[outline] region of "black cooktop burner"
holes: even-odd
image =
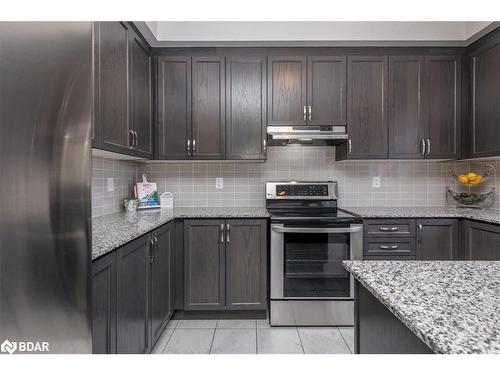
[[[276,222],[304,222],[319,223],[317,222],[326,223],[361,223],[362,219],[360,216],[342,209],[328,210],[288,210],[267,208],[271,216],[271,221]]]

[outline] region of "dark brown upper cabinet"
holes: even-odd
[[[387,159],[387,93],[388,71],[388,58],[384,56],[348,56],[347,73],[348,90],[347,123],[348,141],[336,147],[336,156],[338,160],[349,159]]]
[[[309,56],[307,59],[307,122],[311,125],[346,125],[346,58],[343,56]]]
[[[471,122],[470,136],[471,140],[470,151],[470,157],[488,157],[500,155],[500,92],[499,88],[500,82],[500,44],[499,39],[497,36],[495,40],[481,47],[471,55]]]
[[[207,57],[198,56],[194,57],[158,57],[157,95],[158,99],[157,139],[158,159],[224,159],[225,153],[225,58],[214,56]]]
[[[226,134],[225,138],[226,146],[226,159],[232,159],[257,160],[266,158],[266,111],[267,105],[266,100],[266,57],[231,56],[226,58]]]
[[[130,77],[129,91],[130,93],[130,127],[135,133],[135,146],[132,151],[137,155],[148,158],[152,156],[152,109],[151,72],[151,57],[147,47],[142,40],[134,33],[130,33],[129,51]]]
[[[149,47],[145,45],[129,24],[124,22],[97,22],[93,24],[94,42],[94,115],[93,146],[107,151],[148,158],[152,156],[151,91],[151,67]]]
[[[225,58],[216,56],[204,57],[197,56],[192,58],[192,154],[195,159],[224,159],[225,119]]]
[[[191,145],[192,139],[191,116],[191,57],[171,57],[159,56],[157,64],[157,154],[159,159],[171,159],[178,160],[192,158],[192,152]]]
[[[459,140],[460,132],[459,123],[460,75],[459,57],[455,56],[390,56],[389,61],[389,158],[394,159],[451,159],[459,157]]]
[[[389,56],[389,96],[388,100],[389,108],[389,114],[388,118],[389,122],[389,158],[398,159],[414,159],[423,158],[425,153],[425,148],[423,114],[423,102],[424,58],[411,56]]]
[[[278,57],[269,57],[268,62],[268,126],[285,125],[289,126],[312,125],[345,125],[346,119],[346,59],[342,56],[301,56],[297,57],[282,56]]]
[[[123,22],[96,22],[93,27],[94,35],[95,76],[94,99],[94,147],[116,152],[127,153],[133,144],[133,138],[129,128],[128,95],[128,82],[129,78],[128,69],[129,25]]]
[[[438,159],[451,159],[459,157],[460,147],[460,109],[461,87],[460,83],[461,71],[460,57],[456,56],[426,56],[425,61],[425,115],[424,120],[425,126],[426,150],[425,158]]]
[[[278,57],[268,57],[268,126],[286,125],[290,126],[297,125],[304,125],[307,123],[306,82],[306,74],[307,68],[305,56],[292,57],[288,56],[282,56]]]

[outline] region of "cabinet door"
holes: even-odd
[[[151,96],[151,60],[149,52],[147,48],[139,37],[133,33],[130,33],[129,57],[130,59],[130,85],[129,89],[130,101],[130,126],[131,130],[135,131],[137,138],[137,144],[133,151],[137,156],[148,157],[152,157],[152,119]]]
[[[219,310],[225,308],[225,251],[224,220],[185,220],[184,225],[184,305],[185,310]]]
[[[387,57],[382,56],[368,57],[348,57],[348,97],[347,130],[349,137],[347,149],[347,157],[351,159],[372,159],[387,158],[387,111],[386,107],[387,89]]]
[[[426,96],[425,105],[426,109],[425,128],[425,138],[428,139],[426,158],[442,159],[453,158],[457,158],[459,154],[460,131],[459,102],[461,94],[459,80],[460,75],[459,57],[453,56],[433,56],[425,58],[425,88]]]
[[[475,260],[500,261],[500,225],[489,224],[467,220],[465,222],[465,231],[464,238],[465,242],[464,251],[465,251],[464,258],[466,260]]]
[[[458,219],[433,219],[425,220],[421,219],[417,221],[417,260],[458,260],[459,255],[458,242]]]
[[[191,149],[188,145],[191,141],[191,57],[158,57],[157,70],[157,109],[158,113],[157,124],[157,146],[159,159],[185,159],[190,158]]]
[[[285,125],[291,126],[296,125],[306,125],[306,58],[302,56],[297,57],[282,56],[278,57],[268,57],[268,126]]]
[[[390,56],[389,62],[389,158],[402,159],[412,159],[423,158],[425,153],[423,120],[422,83],[423,85],[424,59],[421,57],[407,56]]]
[[[193,157],[197,159],[224,159],[225,119],[225,74],[224,57],[210,56],[212,57],[192,57],[192,141]]]
[[[500,155],[500,117],[500,92],[499,88],[500,78],[500,42],[490,47],[475,54],[472,58],[472,137],[471,157],[481,157],[496,156]]]
[[[125,22],[98,22],[95,28],[95,41],[97,60],[95,74],[97,75],[95,91],[95,104],[97,102],[95,118],[98,127],[100,143],[94,146],[110,151],[128,153],[130,141],[128,103],[128,63],[129,27]]]
[[[122,247],[117,252],[117,353],[145,353],[148,349],[148,335],[147,324],[148,320],[147,311],[147,291],[148,287],[147,276],[147,257],[149,250],[149,237],[144,236]]]
[[[173,312],[173,266],[174,228],[174,223],[172,222],[153,232],[152,239],[154,243],[153,259],[150,266],[150,287],[149,291],[151,332],[151,338],[150,347],[153,347],[162,332],[165,325]]]
[[[267,262],[266,225],[266,220],[226,220],[226,305],[228,309],[248,309],[253,310],[262,309],[266,309],[266,296],[267,290],[266,285],[267,275],[266,266]]]
[[[266,82],[266,57],[248,57],[227,57],[226,62],[226,159],[239,159],[254,160],[265,159],[266,155]]]
[[[92,263],[92,345],[94,354],[109,354],[116,353],[116,281],[116,251]]]
[[[307,58],[307,94],[308,116],[308,124],[313,125],[346,125],[346,58],[343,56],[312,56]]]

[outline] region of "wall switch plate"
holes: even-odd
[[[373,178],[372,183],[372,187],[375,188],[380,188],[381,186],[381,178],[378,176],[374,177]]]
[[[114,191],[114,179],[112,178],[107,178],[107,191],[110,192]]]
[[[223,178],[221,177],[217,177],[216,180],[216,189],[223,189],[224,184],[223,182]]]

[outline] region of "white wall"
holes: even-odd
[[[148,25],[158,41],[309,41],[464,41],[485,27],[492,22],[354,22],[348,21],[308,22],[277,22],[263,21],[241,22],[169,21],[149,21]]]

